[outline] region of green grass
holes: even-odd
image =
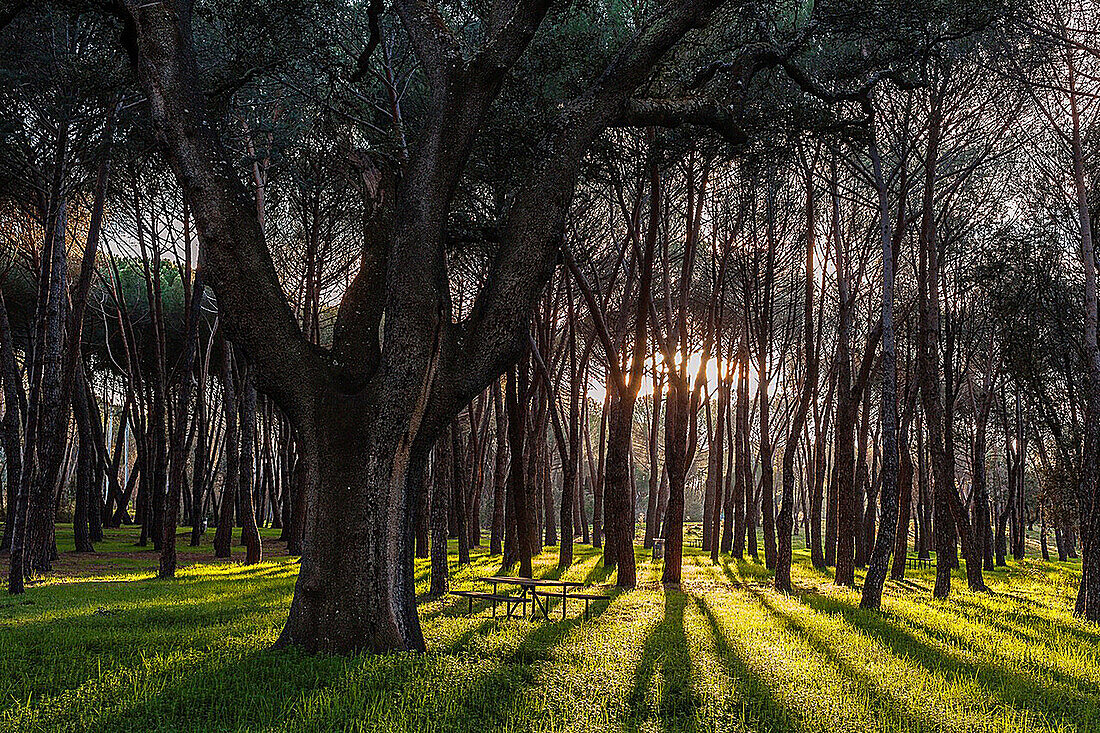
[[[960,574],[950,601],[931,599],[932,570],[914,573],[902,584],[888,583],[883,613],[861,611],[856,593],[834,586],[799,553],[792,596],[770,590],[768,573],[755,563],[726,561],[717,566],[696,550],[686,554],[683,591],[663,591],[649,553],[638,550],[640,588],[599,606],[591,619],[492,622],[485,609],[467,618],[465,601],[431,601],[420,605],[430,652],[372,657],[309,657],[290,651],[271,651],[290,602],[297,566],[274,541],[265,548],[272,559],[252,568],[211,561],[209,547],[181,550],[182,571],[176,581],[155,580],[156,554],[132,547],[133,530],[114,531],[94,558],[72,555],[69,528],[58,528],[63,557],[54,576],[17,598],[0,597],[0,731],[72,730],[639,731],[1055,731],[1100,732],[1100,629],[1070,616],[1080,566],[1027,560],[986,575],[994,594],[970,594]],[[578,545],[577,562],[563,577],[604,585],[611,579],[594,551]],[[471,567],[453,567],[453,587],[473,587],[473,578],[496,571],[496,561],[476,552]],[[548,551],[536,560],[536,575],[556,575],[556,552]],[[427,567],[418,560],[418,591],[427,591]]]

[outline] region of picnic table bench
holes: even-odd
[[[479,577],[479,581],[492,585],[492,592],[466,591],[452,591],[451,595],[467,598],[468,602],[468,613],[472,613],[474,599],[492,601],[493,619],[497,614],[497,603],[505,603],[506,618],[511,618],[518,609],[522,618],[527,615],[527,605],[531,604],[531,616],[535,617],[540,610],[547,620],[551,602],[556,599],[562,600],[562,619],[566,617],[568,600],[583,600],[585,604],[585,618],[588,618],[591,602],[609,600],[608,596],[574,592],[570,589],[586,587],[584,582],[502,576]],[[514,586],[520,589],[519,595],[500,593],[499,585]]]
[[[526,614],[526,608],[527,600],[525,596],[502,595],[494,592],[488,593],[473,591],[457,590],[459,591],[451,591],[451,595],[466,598],[468,602],[468,614],[472,614],[474,600],[492,600],[493,616],[495,620],[497,611],[497,603],[502,602],[506,605],[507,618],[511,618],[517,607],[522,609],[521,616]]]
[[[586,621],[589,617],[591,602],[604,601],[611,601],[608,596],[600,594],[575,593],[561,594],[534,591],[534,594],[544,596],[547,600],[547,606],[552,598],[562,598],[562,618],[566,618],[566,599],[584,600],[585,604],[584,617]],[[548,615],[544,616],[548,619]],[[546,613],[544,608],[544,614]]]

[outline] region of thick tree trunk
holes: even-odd
[[[711,0],[668,6],[628,40],[586,92],[556,109],[504,220],[504,242],[474,306],[470,325],[458,338],[445,306],[448,290],[443,237],[456,187],[507,72],[530,42],[551,4],[524,5],[485,42],[483,52],[468,62],[458,41],[420,2],[395,5],[432,93],[427,118],[400,178],[393,206],[400,213],[383,232],[386,263],[382,277],[366,273],[362,289],[382,295],[376,299],[345,298],[330,361],[304,338],[282,293],[257,215],[240,205],[242,191],[225,159],[197,80],[201,77],[191,39],[191,4],[171,2],[125,7],[139,80],[149,97],[157,136],[196,212],[210,275],[230,333],[256,363],[267,393],[279,401],[299,432],[311,477],[303,560],[288,621],[278,644],[334,653],[424,649],[413,594],[413,542],[415,503],[408,500],[406,474],[413,445],[430,440],[475,395],[518,358],[534,302],[549,277],[581,163],[592,141],[621,116],[631,96],[651,75],[654,65],[691,29],[701,26],[719,3]],[[512,451],[518,535],[526,538],[529,526],[520,451]],[[509,402],[519,411],[515,376],[510,379]],[[525,427],[522,412],[509,431],[522,437]],[[377,350],[383,311],[385,322],[382,349]],[[420,426],[428,413],[433,424]]]
[[[390,491],[389,477],[400,448],[395,435],[372,440],[356,406],[334,396],[322,409],[316,432],[302,431],[303,456],[311,494],[300,573],[289,617],[276,646],[296,646],[308,652],[348,653],[362,651],[424,650],[424,643],[416,611],[413,565],[406,560],[414,555],[414,503],[403,501],[408,492]],[[371,511],[367,495],[390,498],[381,511]]]
[[[634,400],[632,394],[622,394],[627,388],[612,397],[608,422],[608,432],[604,490],[604,527],[605,543],[604,566],[617,568],[617,586],[631,589],[636,584],[632,537],[633,521],[630,496],[630,458],[632,437]]]

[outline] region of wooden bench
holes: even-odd
[[[570,592],[565,594],[545,591],[535,591],[534,595],[540,596],[547,599],[547,605],[544,609],[544,617],[548,618],[548,609],[549,601],[555,599],[559,599],[563,601],[562,617],[564,619],[566,615],[565,603],[570,599],[583,600],[585,603],[584,620],[588,620],[590,611],[590,603],[598,601],[612,601],[609,596],[597,594],[575,593]]]
[[[906,556],[906,569],[919,569],[932,568],[933,566],[931,559],[911,556]]]
[[[506,617],[510,619],[517,608],[521,608],[521,617],[526,615],[527,599],[523,596],[515,596],[483,592],[458,590],[460,591],[450,591],[450,595],[468,599],[468,614],[472,614],[473,599],[492,601],[493,615],[494,620],[497,614],[497,603],[504,603],[507,611]]]

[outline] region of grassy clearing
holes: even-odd
[[[726,561],[717,567],[697,551],[687,552],[682,592],[661,590],[658,567],[639,550],[640,589],[620,595],[586,622],[577,617],[548,622],[493,622],[484,610],[467,618],[465,601],[426,601],[421,607],[429,654],[319,659],[271,649],[290,602],[297,565],[270,542],[267,562],[254,567],[212,562],[209,547],[181,551],[185,567],[173,583],[155,580],[156,554],[132,547],[132,531],[113,532],[94,557],[63,554],[58,576],[33,587],[21,599],[0,598],[0,730],[117,730],[590,731],[1058,731],[1085,733],[1100,731],[1100,629],[1070,616],[1079,565],[1025,561],[987,575],[994,592],[989,597],[958,590],[946,603],[931,599],[932,571],[915,572],[902,584],[888,584],[883,613],[860,611],[856,593],[834,586],[799,554],[794,575],[798,591],[789,597],[770,590],[768,574],[756,563]],[[578,545],[577,562],[563,577],[603,585],[610,578],[594,551]],[[477,553],[471,566],[454,570],[453,587],[473,587],[472,578],[496,571],[495,560]],[[556,576],[556,552],[546,552],[536,562],[536,575]],[[419,590],[427,591],[427,565],[418,563]]]

